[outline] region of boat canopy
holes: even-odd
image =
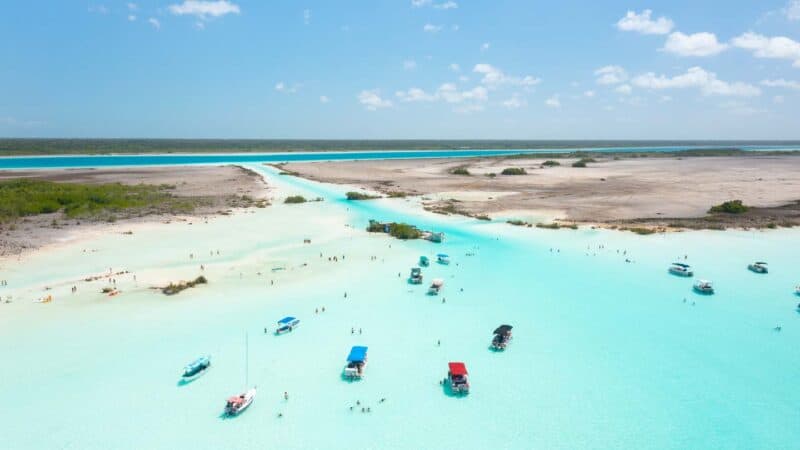
[[[765,265],[769,264],[766,262],[758,261],[756,262],[755,263],[755,264],[760,265]]]
[[[501,325],[496,329],[494,330],[494,334],[500,334],[504,335],[510,333],[510,332],[513,327],[510,325]]]
[[[362,362],[366,360],[366,356],[368,347],[364,346],[354,346],[351,350],[349,355],[347,359],[348,362]]]
[[[449,362],[449,371],[451,375],[456,376],[463,376],[467,375],[467,370],[465,364],[462,362]]]
[[[441,253],[436,255],[438,256],[436,257],[441,258],[446,258],[450,257],[446,254]]]
[[[227,401],[228,404],[237,406],[243,404],[245,399],[244,400],[244,395],[239,395],[241,396],[236,396],[230,397]]]
[[[294,317],[288,316],[278,321],[278,324],[281,325],[286,325],[296,320],[296,318]]]
[[[676,266],[684,268],[688,268],[691,267],[687,264],[675,262],[674,261],[673,265]]]
[[[428,257],[426,256],[420,256],[420,261],[428,261]]]
[[[439,286],[439,287],[443,286],[444,282],[444,280],[440,278],[437,278],[432,280],[432,286]]]

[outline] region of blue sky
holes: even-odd
[[[800,129],[800,0],[728,1],[534,1],[530,0],[198,1],[170,0],[110,1],[6,1],[0,21],[0,137],[355,138],[660,139],[799,139]]]

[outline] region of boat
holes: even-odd
[[[449,368],[447,380],[450,386],[451,392],[457,394],[468,394],[469,390],[468,373],[465,364],[462,362],[451,362],[448,364]]]
[[[238,395],[230,397],[227,399],[224,411],[225,415],[230,417],[239,415],[251,405],[256,395],[256,388],[255,386]],[[245,332],[245,386],[248,386],[249,368],[249,353],[248,336]]]
[[[364,369],[367,364],[367,351],[368,347],[364,346],[353,346],[347,358],[347,362],[344,371],[344,377],[351,379],[362,378]]]
[[[184,367],[184,371],[181,377],[185,380],[194,378],[206,372],[211,367],[211,363],[210,356],[205,356],[197,359],[190,363]]]
[[[421,268],[417,267],[415,267],[411,269],[409,280],[412,284],[421,284],[423,280],[422,271],[421,273]]]
[[[795,287],[795,293],[796,295],[800,295],[800,285],[799,285]]]
[[[756,273],[764,274],[768,273],[767,263],[765,262],[758,261],[748,265],[748,269]]]
[[[668,269],[669,273],[680,276],[689,277],[693,277],[693,272],[688,264],[681,263],[675,262]]]
[[[429,260],[430,259],[426,256],[420,256],[419,261],[419,265],[422,267],[428,267],[430,263]]]
[[[256,395],[256,388],[254,387],[243,393],[229,398],[228,398],[225,409],[226,416],[235,416],[241,413],[251,405]]]
[[[698,280],[693,287],[696,292],[709,295],[714,293],[713,285],[711,281],[703,280]]]
[[[438,295],[444,284],[444,280],[439,278],[432,280],[432,284],[430,286],[428,290],[428,295]]]
[[[448,255],[447,254],[443,254],[439,253],[441,254],[437,254],[437,261],[439,264],[448,265],[450,264],[450,259]]]
[[[294,317],[287,316],[277,322],[278,326],[275,333],[277,335],[281,335],[281,334],[293,331],[299,325],[300,321]]]
[[[493,331],[494,335],[491,345],[493,349],[498,350],[504,350],[512,338],[512,334],[511,331],[513,327],[510,325],[501,325]]]

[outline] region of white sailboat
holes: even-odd
[[[252,403],[256,395],[256,386],[238,395],[230,397],[227,400],[225,408],[225,414],[229,416],[237,416],[249,407]],[[245,362],[245,386],[249,385],[249,353],[248,336],[246,333],[245,338],[246,355]]]

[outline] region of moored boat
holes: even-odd
[[[415,267],[411,269],[409,280],[411,284],[421,284],[423,281],[423,277],[422,275],[421,268],[417,267]]]
[[[668,269],[669,273],[680,276],[689,277],[693,277],[693,272],[688,264],[681,263],[675,262]]]
[[[470,386],[468,379],[468,373],[465,364],[462,362],[450,362],[447,367],[449,367],[447,380],[450,386],[451,392],[455,394],[468,394]]]
[[[256,388],[254,387],[243,393],[229,398],[228,399],[225,408],[225,414],[229,416],[235,416],[241,413],[251,405],[256,395]]]
[[[183,372],[182,377],[185,380],[194,378],[206,372],[211,366],[211,361],[210,356],[203,356],[186,365]]]
[[[494,336],[492,340],[492,348],[496,350],[504,350],[512,338],[512,334],[511,331],[513,327],[510,325],[504,325],[506,324],[500,326],[494,330]]]
[[[797,285],[795,288],[795,293],[796,295],[800,295],[800,285]]]
[[[300,323],[299,319],[289,316],[278,321],[278,327],[276,330],[275,334],[278,335],[293,331]]]
[[[768,269],[767,264],[766,262],[758,261],[748,265],[748,269],[756,273],[764,274],[768,273]]]
[[[429,266],[430,262],[428,257],[426,256],[420,256],[419,260],[419,264],[421,267],[425,267]]]
[[[450,260],[449,255],[440,253],[441,254],[437,254],[437,261],[439,264],[448,265],[450,264]]]
[[[367,353],[368,347],[364,346],[353,346],[347,358],[347,362],[344,371],[344,376],[351,379],[362,378],[367,362]]]
[[[444,280],[439,278],[435,278],[437,279],[432,280],[432,284],[430,286],[428,290],[428,295],[438,295],[444,284]]]
[[[693,287],[696,292],[703,294],[709,295],[714,293],[714,288],[712,282],[707,280],[698,280]]]

